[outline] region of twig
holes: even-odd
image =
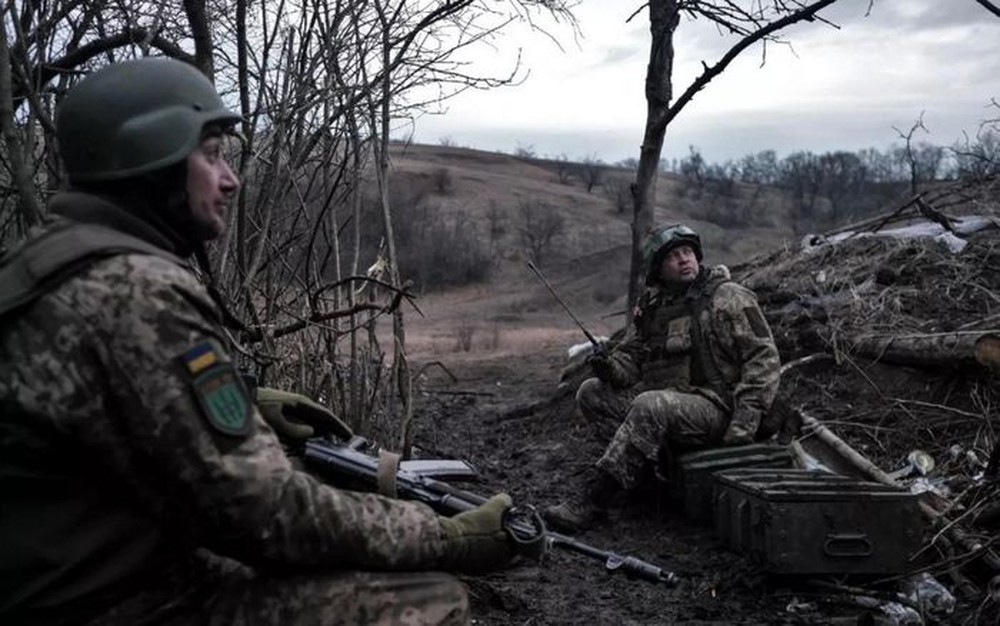
[[[426,364],[419,369],[416,375],[416,378],[420,378],[420,377],[426,370],[432,366],[436,366],[442,369],[448,376],[452,382],[458,382],[458,378],[440,361],[433,361]]]
[[[972,321],[962,325],[956,328],[957,331],[961,331],[978,326],[983,325],[997,321],[1000,321],[1000,314],[996,314],[991,316],[977,320]]]
[[[989,550],[1000,538],[993,537],[983,544],[965,553],[959,554],[942,560],[935,563],[908,571],[904,574],[884,578],[873,581],[872,584],[883,584],[921,573],[933,571],[955,563],[965,564],[981,556]]]
[[[983,419],[983,415],[973,413],[952,407],[923,401],[900,398],[888,398],[890,401],[902,404],[910,404],[927,408],[937,409],[977,419]]]
[[[492,397],[496,394],[492,392],[485,392],[462,390],[443,390],[421,389],[421,393],[436,395],[474,396]]]

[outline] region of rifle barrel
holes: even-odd
[[[663,583],[672,586],[677,583],[677,578],[674,573],[634,556],[622,555],[613,552],[600,549],[559,533],[547,532],[546,535],[553,547],[561,547],[598,560],[603,560],[607,571],[612,572],[620,570],[628,576],[641,578],[648,581]]]
[[[604,562],[605,569],[609,572],[620,571],[630,577],[636,577],[649,581],[674,585],[677,581],[676,575],[653,564],[634,557],[600,549],[565,535],[540,529],[527,522],[512,519],[505,522],[507,528],[517,539],[526,540],[537,538],[539,532],[544,532],[547,546],[565,549]],[[398,470],[396,478],[397,490],[401,497],[422,502],[429,505],[440,513],[451,515],[474,509],[486,502],[488,498],[459,488],[447,483],[404,470]],[[377,486],[377,459],[348,447],[315,439],[306,442],[304,453],[306,461],[318,467],[329,477],[362,481],[368,488]]]

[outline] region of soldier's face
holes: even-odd
[[[662,261],[660,271],[662,281],[670,283],[684,283],[694,281],[699,274],[700,266],[693,248],[688,245],[681,245],[667,252]]]
[[[207,240],[218,238],[225,230],[225,217],[228,204],[239,187],[239,178],[227,162],[223,150],[223,136],[207,136],[188,157],[186,188],[188,201],[200,239]]]

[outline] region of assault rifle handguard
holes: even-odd
[[[504,519],[505,526],[515,541],[532,542],[543,533],[547,547],[565,549],[604,562],[605,569],[610,572],[623,572],[626,576],[672,585],[678,581],[675,574],[638,558],[600,549],[565,535],[548,531],[531,506],[512,508]],[[303,454],[306,464],[319,475],[338,486],[355,487],[359,485],[368,490],[375,490],[378,483],[378,459],[351,447],[321,439],[314,439],[306,442]],[[423,502],[442,514],[452,515],[473,509],[486,502],[487,498],[406,469],[399,469],[396,474],[396,492],[400,498]]]

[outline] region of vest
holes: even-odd
[[[180,265],[187,265],[182,259],[151,243],[118,230],[95,224],[65,220],[57,223],[39,236],[31,239],[0,257],[0,318],[29,304],[102,259],[120,254],[135,253],[159,256]]]
[[[672,298],[661,291],[646,291],[640,303],[641,318],[638,325],[638,330],[646,349],[641,370],[642,383],[647,389],[668,387],[681,391],[692,391],[698,388],[711,390],[730,409],[732,392],[726,384],[709,347],[711,329],[706,327],[706,313],[716,290],[725,282],[732,282],[730,278],[717,277],[692,286],[685,295]]]

